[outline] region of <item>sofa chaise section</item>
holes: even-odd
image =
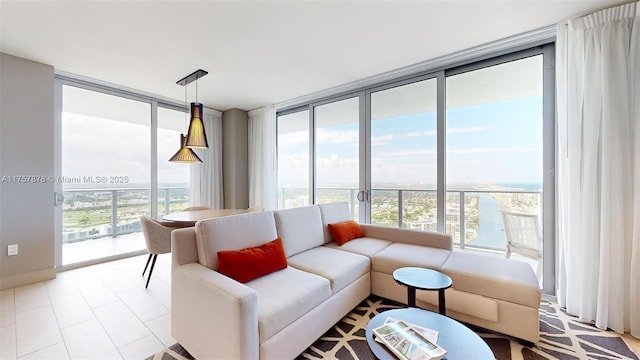
[[[454,285],[448,291],[447,305],[451,311],[449,315],[463,321],[532,342],[539,341],[539,307],[541,299],[541,293],[536,275],[530,265],[520,261],[510,259],[485,256],[481,254],[462,252],[453,252],[440,270],[451,277]],[[436,305],[435,298],[427,299],[424,292],[417,300]]]
[[[453,240],[450,235],[432,232],[386,227],[367,224],[361,224],[365,237],[352,240],[341,246],[332,241],[325,246],[366,255],[371,258],[371,288],[372,294],[403,303],[407,302],[407,288],[399,284],[392,278],[393,271],[401,267],[414,266],[442,271],[452,278],[453,284],[446,292],[447,315],[461,321],[517,337],[526,341],[535,342],[539,340],[539,306],[541,298],[540,288],[532,268],[527,264],[517,260],[461,251],[453,251]],[[350,219],[347,203],[320,205],[324,225]],[[438,311],[438,296],[436,291],[417,291],[416,298],[418,307]]]
[[[393,271],[403,266],[415,266],[437,270],[451,276],[453,286],[445,291],[447,315],[458,320],[517,337],[526,341],[535,342],[539,340],[539,308],[541,293],[535,274],[528,264],[516,260],[460,251],[452,251],[452,240],[449,235],[436,233],[413,231],[402,229],[380,229],[371,225],[362,225],[367,236],[381,236],[394,243],[372,256],[371,274],[373,294],[403,303],[407,302],[406,287],[398,284],[393,278]],[[419,307],[434,311],[438,311],[438,294],[434,291],[416,291],[416,303]],[[428,246],[418,245],[429,242]]]

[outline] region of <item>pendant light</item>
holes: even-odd
[[[185,147],[185,138],[184,134],[180,134],[180,148],[169,160],[169,162],[184,163],[202,163],[202,161],[192,149]]]
[[[204,125],[202,118],[203,110],[203,105],[197,101],[197,80],[209,73],[204,70],[200,69],[178,81],[177,84],[185,86],[185,94],[186,92],[186,85],[196,80],[196,101],[190,104],[191,116],[184,146],[191,149],[204,149],[209,148]]]
[[[185,145],[187,148],[194,149],[208,149],[208,144],[204,124],[202,118],[202,114],[203,106],[201,103],[193,102],[190,104],[191,110],[191,117],[188,129]]]

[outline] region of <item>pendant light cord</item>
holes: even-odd
[[[188,123],[189,119],[188,117],[189,111],[187,96],[187,86],[184,86],[185,90],[185,124]]]

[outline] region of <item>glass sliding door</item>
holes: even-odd
[[[453,235],[458,245],[506,250],[506,240],[502,217],[503,210],[537,215],[542,220],[543,141],[543,54],[529,57],[448,76],[446,82],[446,223],[445,231]]]
[[[173,163],[168,161],[176,152],[180,147],[180,134],[186,134],[188,120],[184,111],[179,111],[166,108],[158,107],[157,142],[157,161],[158,201],[157,199],[158,218],[171,212],[181,211],[189,205],[189,192],[190,170],[191,165],[180,163]]]
[[[315,143],[315,203],[348,202],[354,219],[359,219],[359,202],[357,202],[357,196],[360,186],[360,167],[359,163],[360,153],[360,101],[358,96],[314,107]]]
[[[436,196],[437,172],[436,79],[428,79],[377,91],[371,92],[371,202],[371,223],[388,226],[437,231],[437,200]]]
[[[62,85],[61,150],[62,175],[55,180],[62,185],[64,200],[62,207],[62,265],[66,265],[145,249],[139,217],[150,214],[151,205],[150,192],[151,178],[150,152],[151,134],[151,104],[67,85]]]
[[[310,205],[310,145],[309,110],[304,110],[282,115],[278,115],[277,120],[278,191],[278,208],[282,209]]]
[[[554,100],[553,45],[545,45],[466,64],[383,83],[352,92],[300,106],[304,111],[281,113],[278,117],[278,156],[280,208],[327,202],[345,201],[351,204],[353,219],[378,225],[449,233],[459,248],[471,248],[506,255],[507,251],[503,211],[532,214],[538,217],[542,238],[544,274],[543,292],[554,292],[554,158]],[[300,184],[299,194],[293,195],[288,184]],[[537,260],[515,256],[537,268]]]

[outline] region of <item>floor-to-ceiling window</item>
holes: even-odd
[[[187,207],[189,203],[189,186],[190,176],[189,165],[169,162],[167,160],[172,157],[180,146],[181,134],[186,134],[188,123],[187,114],[183,111],[160,107],[158,109],[157,140],[157,181],[158,187],[157,194],[157,209],[158,217],[173,212],[180,211]]]
[[[360,130],[360,110],[359,97],[349,97],[349,98],[319,105],[314,108],[315,158],[315,180],[314,203],[327,203],[345,201],[355,205],[359,186],[360,170],[359,164],[360,150]],[[358,219],[359,215],[359,206],[354,205],[351,209],[353,218]]]
[[[436,201],[437,175],[437,156],[436,89],[436,79],[432,78],[373,91],[371,95],[371,201],[371,223],[389,226],[398,226],[416,229],[437,231],[437,205]]]
[[[310,143],[309,110],[304,110],[283,114],[279,114],[277,120],[278,176],[278,208],[287,208],[310,205]]]
[[[59,204],[59,254],[56,265],[62,266],[132,253],[146,249],[139,218],[144,215],[156,217],[186,207],[188,200],[189,167],[184,164],[174,164],[167,161],[179,147],[179,134],[185,131],[185,113],[178,107],[159,107],[157,101],[93,87],[89,84],[60,80],[58,89],[60,102],[59,155],[57,162],[60,166],[56,179],[57,190],[62,196],[57,197]]]
[[[451,72],[446,79],[446,189],[447,193],[445,231],[453,235],[456,243],[463,247],[468,246],[505,250],[507,242],[502,217],[503,210],[542,216],[543,152],[543,54],[492,65],[468,69],[462,68]]]
[[[545,292],[553,292],[553,163],[553,45],[546,45],[476,61],[383,83],[331,98],[296,106],[294,112],[287,110],[278,114],[278,157],[280,208],[308,204],[283,195],[298,192],[314,201],[307,202],[348,201],[358,220],[381,225],[451,233],[458,247],[507,252],[502,210],[536,215],[543,226],[545,248],[551,256],[543,260],[549,281],[545,281]],[[291,148],[293,133],[290,129],[298,129],[296,148]],[[299,187],[290,186],[292,172],[298,176]]]

